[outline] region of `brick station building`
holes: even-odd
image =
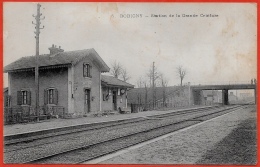
[[[40,115],[52,114],[62,117],[79,117],[93,113],[100,112],[118,110],[119,107],[127,107],[127,91],[134,86],[111,76],[102,75],[101,73],[109,72],[110,69],[94,49],[89,49],[73,51],[66,51],[53,45],[53,46],[49,48],[50,54],[39,55],[39,97]],[[7,98],[9,108],[19,108],[28,115],[35,115],[36,94],[35,91],[35,56],[31,56],[29,57],[23,57],[12,63],[4,67],[4,72],[8,74],[8,98]]]

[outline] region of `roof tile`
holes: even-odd
[[[102,60],[94,49],[84,49],[86,50],[69,51],[65,52],[61,52],[54,54],[51,55],[49,54],[40,55],[39,58],[39,67],[43,67],[50,66],[66,64],[76,64],[85,57],[92,55],[96,55],[95,56],[98,60],[103,68],[102,69],[101,71],[104,72],[108,72],[109,70],[109,68],[103,60]],[[17,70],[30,68],[34,68],[35,66],[35,56],[30,56],[28,57],[23,57],[12,63],[6,66],[5,65],[4,72],[7,72]]]

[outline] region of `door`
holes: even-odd
[[[85,113],[89,113],[90,111],[90,89],[85,89],[84,96],[84,111]]]
[[[117,91],[113,91],[113,106],[114,110],[117,110]]]

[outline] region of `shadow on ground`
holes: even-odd
[[[232,132],[216,145],[215,145],[213,149],[209,150],[200,160],[195,163],[197,164],[217,164],[236,165],[234,164],[241,165],[254,165],[257,163],[257,159],[256,126],[256,119],[254,118],[250,118],[240,123],[237,128],[232,131]],[[253,109],[252,114],[255,114],[255,111]]]

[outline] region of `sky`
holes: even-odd
[[[135,85],[140,76],[146,76],[153,62],[160,73],[161,73],[167,78],[169,86],[181,84],[176,72],[176,68],[180,66],[186,69],[187,73],[184,79],[184,83],[191,82],[191,84],[206,83],[250,82],[251,78],[256,78],[257,68],[257,38],[256,34],[257,30],[257,7],[256,3],[41,3],[41,14],[46,18],[40,22],[45,28],[41,30],[40,37],[40,54],[49,54],[48,48],[53,44],[59,46],[66,51],[81,50],[83,49],[94,48],[109,67],[115,60],[121,64],[130,74],[131,78],[128,82]],[[36,13],[36,7],[37,3],[32,3],[4,2],[4,66],[9,64],[22,57],[35,55],[35,28],[31,21],[35,21],[32,15]],[[8,86],[6,73],[4,76],[4,86]],[[201,17],[207,15],[207,13],[218,17]],[[151,17],[154,15],[165,15],[168,17]],[[183,15],[197,15],[197,17],[183,17]],[[169,15],[174,15],[174,17],[169,17]]]

